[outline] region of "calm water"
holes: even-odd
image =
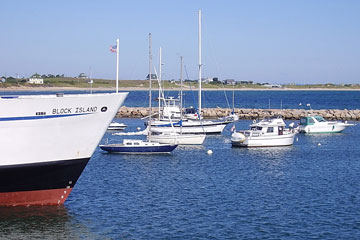
[[[271,108],[291,108],[289,109],[303,108],[308,103],[310,103],[313,109],[360,109],[360,91],[235,91],[234,102],[235,108],[269,108],[269,101]],[[232,91],[206,91],[202,91],[202,106],[211,108],[218,107],[228,107],[228,103],[232,107]],[[125,106],[138,107],[148,107],[148,91],[131,91],[124,104]],[[196,106],[198,97],[197,92],[185,91],[184,100],[186,106]],[[178,97],[178,92],[176,91],[167,91],[164,96],[169,96]],[[152,96],[158,96],[158,93],[154,91]],[[229,101],[227,103],[225,95]],[[303,103],[300,108],[299,103]],[[155,107],[158,103],[154,102]]]
[[[299,134],[294,146],[279,148],[239,149],[230,147],[230,134],[228,125],[222,136],[208,136],[203,147],[179,147],[171,155],[159,156],[139,156],[108,154],[97,149],[64,206],[60,207],[30,207],[0,208],[0,236],[5,239],[180,239],[360,239],[360,146],[360,125],[347,129],[343,134],[307,136]],[[143,123],[138,119],[116,119],[129,125],[127,131],[133,131]],[[236,122],[237,129],[247,128],[251,121]],[[118,141],[123,137],[113,136],[108,131],[103,140],[108,137],[110,141]],[[206,155],[208,148],[214,151],[213,155]]]

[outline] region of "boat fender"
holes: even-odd
[[[238,132],[235,132],[232,136],[235,141],[241,143],[245,141],[246,140],[246,136],[242,133]]]

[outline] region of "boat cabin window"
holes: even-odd
[[[258,128],[256,127],[251,127],[250,131],[251,130],[254,131]]]
[[[278,135],[283,135],[283,130],[284,130],[283,126],[279,126],[278,129]]]
[[[315,122],[312,118],[308,118],[308,123],[310,124],[314,124]]]
[[[320,116],[315,116],[314,118],[319,122],[326,122],[324,118]]]
[[[274,128],[272,127],[268,127],[267,129],[267,133],[273,133],[274,132]]]
[[[303,117],[304,118],[300,118],[300,124],[302,125],[306,125],[307,123],[307,118]]]
[[[135,142],[134,145],[141,145],[137,142]]]
[[[263,128],[258,126],[256,129],[256,130],[261,131],[262,129]]]
[[[132,143],[131,142],[127,142],[126,145],[132,145]]]

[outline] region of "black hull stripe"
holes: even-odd
[[[0,166],[0,193],[7,192],[28,191],[67,188],[72,188],[75,184],[88,162],[90,158],[82,158],[84,159],[68,160],[56,161],[26,164],[14,165]]]

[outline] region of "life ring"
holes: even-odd
[[[256,123],[256,120],[254,118],[253,123]]]

